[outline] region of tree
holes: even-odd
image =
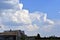
[[[37,34],[37,37],[35,38],[40,39],[40,34]]]
[[[25,40],[26,39],[26,35],[22,35],[21,38],[21,40]]]

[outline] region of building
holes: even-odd
[[[0,40],[21,40],[22,36],[25,36],[24,31],[18,30],[11,30],[9,31],[5,31],[0,33]]]
[[[0,40],[60,40],[60,37],[50,36],[52,37],[41,37],[40,34],[37,34],[37,36],[29,36],[25,35],[24,31],[18,30],[8,30],[10,31],[5,31],[0,33]]]

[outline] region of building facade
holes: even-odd
[[[0,34],[0,40],[21,40],[22,35],[24,35],[25,37],[24,31],[18,30],[11,30],[9,31],[5,31],[1,33]]]

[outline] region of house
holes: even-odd
[[[5,31],[0,33],[0,40],[20,40],[23,34],[25,37],[24,31],[18,30],[8,30],[10,31]]]

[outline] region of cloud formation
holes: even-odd
[[[23,9],[23,4],[22,3],[19,3],[19,0],[1,0],[1,3],[0,4],[1,4],[0,7],[1,10],[0,11],[1,13],[0,13],[0,25],[2,25],[3,28],[4,28],[4,30],[7,29],[11,28],[11,29],[21,29],[21,30],[23,29],[23,30],[26,30],[26,31],[34,31],[40,29],[41,26],[43,29],[45,29],[47,25],[47,28],[50,28],[49,26],[51,25],[54,25],[54,21],[53,21],[47,18],[47,14],[42,12],[33,12],[33,13],[30,13],[29,10]],[[4,5],[4,6],[1,6],[1,5]],[[9,7],[7,8],[7,7]],[[51,28],[53,28],[51,27]],[[5,6],[6,5],[6,6]],[[49,26],[48,25],[49,25]],[[44,26],[45,26],[45,27]],[[48,29],[49,30],[49,29]]]

